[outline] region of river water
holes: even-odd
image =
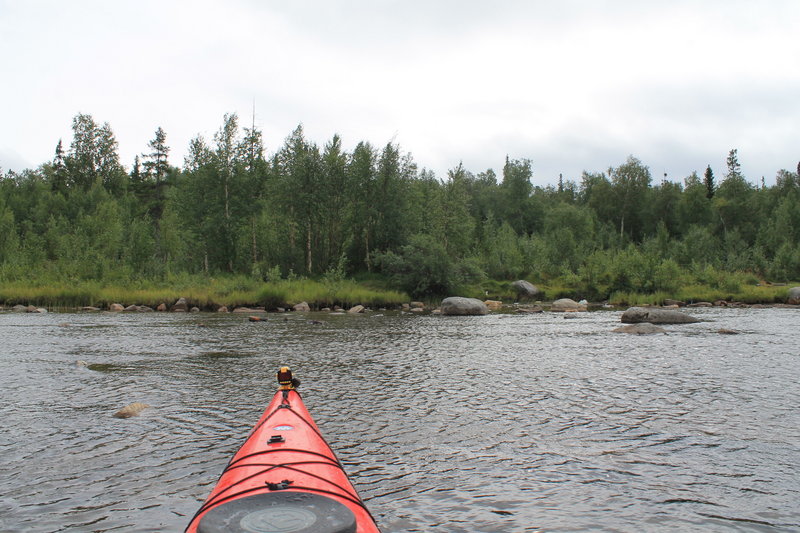
[[[269,315],[267,322],[248,322],[244,316],[212,314],[0,313],[0,531],[182,531],[274,393],[274,370],[287,363],[301,380],[305,402],[384,532],[666,531],[800,531],[800,351],[797,340],[800,309],[692,309],[704,322],[670,327],[667,335],[637,336],[615,333],[621,312],[445,317],[379,312],[357,315]],[[136,400],[151,405],[139,417],[122,420],[111,417],[117,409]],[[720,335],[720,328],[736,330],[739,335]]]

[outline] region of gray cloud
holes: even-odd
[[[259,2],[255,1],[167,3],[146,0],[138,3],[50,2],[0,4],[0,46],[15,53],[0,56],[0,66],[12,82],[0,86],[0,97],[7,104],[0,141],[5,153],[18,152],[12,164],[35,166],[50,159],[59,137],[69,143],[71,118],[78,112],[91,113],[100,123],[108,120],[118,137],[123,163],[130,164],[160,125],[167,131],[173,164],[180,164],[190,139],[198,133],[210,139],[227,112],[237,112],[248,125],[255,100],[257,126],[263,129],[268,149],[275,150],[299,122],[311,140],[321,145],[339,132],[350,149],[361,139],[380,146],[393,139],[441,177],[461,161],[473,172],[502,167],[506,155],[533,160],[536,184],[554,183],[560,173],[577,180],[583,170],[602,171],[634,154],[651,167],[652,174],[678,180],[710,163],[720,175],[729,148],[738,148],[744,172],[752,180],[771,179],[779,168],[795,168],[797,131],[800,42],[792,23],[800,18],[799,2],[773,1],[767,6],[741,1],[677,2],[567,2],[507,1],[492,4],[470,1]]]

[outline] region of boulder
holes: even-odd
[[[101,310],[100,308],[92,306],[85,306],[81,308],[81,311],[92,312],[96,312]]]
[[[441,313],[444,315],[487,315],[490,309],[481,301],[475,298],[455,297],[448,297],[443,300],[441,304]]]
[[[413,308],[423,308],[425,307],[423,302],[415,301],[410,303],[410,307]]]
[[[190,311],[193,313],[199,313],[200,311],[200,309],[199,308],[195,306],[196,307],[192,307]]]
[[[151,307],[147,306],[139,306],[139,312],[143,312],[145,313],[154,311]]]
[[[348,310],[347,313],[351,314],[355,314],[362,313],[365,311],[365,307],[362,305],[356,305]]]
[[[647,322],[654,324],[680,324],[701,322],[700,320],[681,311],[669,309],[635,307],[631,307],[622,314],[621,322],[631,324]]]
[[[17,304],[12,307],[12,312],[21,313],[27,312],[27,306],[21,305],[22,304]]]
[[[666,334],[667,332],[665,329],[648,322],[643,322],[635,324],[621,327],[612,330],[616,333],[623,333],[644,335],[647,334]]]
[[[557,300],[553,302],[551,307],[551,311],[556,312],[567,312],[582,311],[586,311],[587,308],[585,304],[581,304],[571,299],[567,298],[563,298]]]
[[[310,311],[310,307],[308,303],[306,302],[301,302],[293,306],[294,311],[303,312],[308,312]]]
[[[413,308],[408,311],[411,313],[420,314],[424,313],[424,309],[422,308]]]
[[[518,298],[523,299],[531,299],[538,295],[540,292],[538,288],[529,282],[525,280],[517,280],[511,284],[512,289],[516,292]]]
[[[491,311],[496,311],[501,309],[503,304],[502,305],[502,301],[490,300],[485,300],[484,303]]]
[[[140,311],[140,307],[136,305],[131,305],[129,306],[124,308],[123,311],[126,312],[136,312]]]
[[[120,304],[116,303],[112,303],[109,307],[109,311],[114,312],[121,312],[125,310],[125,308]]]
[[[187,312],[189,308],[187,302],[185,298],[181,297],[176,302],[172,307],[170,311],[177,312]]]
[[[134,416],[138,416],[143,410],[149,407],[149,405],[142,403],[138,402],[134,402],[124,407],[115,413],[113,416],[117,418],[129,418]]]
[[[253,310],[247,307],[237,307],[231,312],[238,314],[242,314],[246,313],[248,314],[254,312]]]
[[[227,307],[226,306],[222,306],[217,309],[218,314],[219,313],[227,313],[229,312]]]
[[[161,312],[166,312],[167,310],[168,309],[166,304],[164,303],[162,303],[157,306],[156,311]]]
[[[793,287],[788,290],[788,296],[787,303],[793,305],[800,305],[800,287]]]

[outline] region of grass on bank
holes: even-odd
[[[232,308],[239,306],[263,306],[269,309],[290,306],[306,300],[312,307],[322,307],[338,305],[344,307],[360,304],[367,306],[388,306],[399,305],[410,300],[409,296],[402,292],[384,288],[363,285],[350,280],[341,280],[331,283],[305,279],[282,280],[266,283],[242,276],[232,276],[221,278],[210,278],[198,277],[191,279],[182,278],[164,282],[137,282],[126,285],[109,285],[89,281],[70,283],[48,283],[25,282],[0,283],[0,302],[9,307],[17,304],[43,306],[49,308],[71,308],[92,306],[104,308],[113,303],[143,305],[155,308],[162,303],[171,305],[181,297],[185,298],[188,304],[207,310],[213,310],[222,305]]]
[[[106,284],[94,281],[45,283],[41,282],[0,282],[0,303],[8,307],[18,304],[42,306],[53,310],[93,306],[104,308],[113,303],[144,305],[156,308],[161,302],[171,306],[178,298],[186,298],[188,304],[206,310],[214,310],[223,304],[230,309],[238,306],[275,308],[286,307],[305,301],[313,308],[340,306],[345,307],[360,304],[371,307],[395,307],[412,300],[408,294],[391,288],[384,279],[376,276],[358,279],[282,279],[267,283],[245,276],[230,276],[215,278],[199,276],[183,276],[164,281],[133,281],[126,284]],[[614,306],[659,305],[669,298],[689,303],[703,301],[712,302],[720,300],[748,303],[786,303],[788,289],[800,283],[789,283],[785,285],[757,285],[733,278],[726,283],[707,284],[693,281],[669,291],[659,291],[652,293],[633,291],[614,291],[606,300]],[[459,289],[453,295],[496,300],[511,303],[517,299],[509,281],[487,280],[479,284]],[[561,298],[584,299],[584,293],[563,280],[552,280],[546,284],[536,284],[541,291],[536,300],[551,301]],[[429,297],[425,303],[435,307],[441,301],[441,297]]]

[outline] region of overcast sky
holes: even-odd
[[[736,148],[747,179],[772,183],[778,169],[796,170],[800,154],[800,1],[556,1],[356,0],[96,1],[0,0],[0,168],[34,168],[51,159],[58,140],[71,143],[71,119],[78,113],[91,114],[98,123],[109,122],[118,140],[122,162],[129,167],[160,125],[167,133],[171,164],[181,167],[190,139],[200,133],[210,141],[226,113],[237,112],[243,124],[254,122],[264,133],[268,154],[274,152],[297,125],[303,123],[307,138],[321,146],[338,132],[349,151],[362,139],[378,147],[394,142],[441,178],[461,161],[474,174],[493,167],[500,174],[506,156],[531,159],[536,185],[556,184],[559,174],[579,182],[582,171],[601,171],[623,163],[630,153],[649,166],[656,183],[665,175],[675,182],[709,165],[721,178],[729,149]]]

